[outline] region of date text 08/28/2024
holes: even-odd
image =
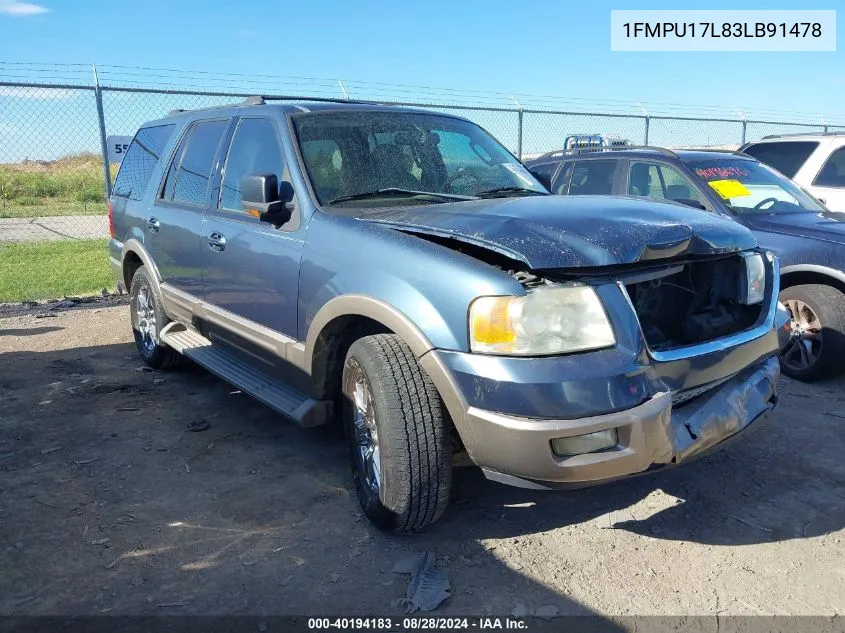
[[[307,624],[309,630],[394,630],[401,625],[401,630],[407,631],[414,630],[442,630],[446,629],[465,630],[475,629],[482,630],[522,630],[528,628],[525,619],[510,617],[503,618],[495,617],[437,617],[417,616],[415,617],[406,617],[401,620],[385,617],[348,618],[342,617],[323,618],[317,617],[308,619]]]
[[[817,22],[774,23],[770,22],[737,22],[731,23],[697,22],[628,22],[623,25],[626,38],[665,38],[669,37],[684,38],[772,38],[776,37],[817,38],[822,37],[822,25]]]

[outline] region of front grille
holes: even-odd
[[[751,328],[761,316],[764,304],[746,305],[739,303],[745,272],[745,261],[737,255],[667,267],[625,285],[648,345],[653,351],[662,351],[716,340]]]

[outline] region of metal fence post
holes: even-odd
[[[638,103],[639,106],[643,113],[644,117],[644,140],[643,145],[648,147],[649,143],[650,121],[650,115],[647,109],[644,107],[642,103]]]
[[[96,65],[92,64],[96,105],[97,108],[103,166],[106,198],[110,198],[112,191],[112,186],[106,134],[102,96],[102,92],[99,84]]]
[[[338,80],[338,84],[345,100],[349,101],[350,97],[346,88],[341,79],[339,78]]]
[[[523,151],[523,125],[524,115],[522,106],[512,94],[512,99],[517,108],[518,119],[517,142],[517,156],[520,161],[522,161]]]
[[[736,112],[739,116],[742,127],[742,137],[739,143],[741,145],[745,145],[745,140],[748,136],[748,121],[745,117],[745,112],[737,108]]]

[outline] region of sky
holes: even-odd
[[[835,52],[614,52],[610,51],[610,9],[796,9],[796,3],[781,0],[709,1],[696,6],[650,0],[635,2],[579,1],[428,0],[424,2],[324,0],[317,2],[288,1],[102,0],[0,0],[0,81],[40,80],[53,82],[90,83],[89,65],[96,61],[103,83],[156,82],[170,88],[200,84],[234,91],[243,75],[285,76],[287,81],[266,80],[267,92],[298,93],[299,77],[319,78],[330,96],[342,96],[336,80],[342,78],[354,98],[418,98],[422,89],[479,91],[478,104],[507,103],[513,93],[523,102],[549,95],[560,99],[560,109],[641,112],[640,103],[652,113],[682,114],[696,108],[717,107],[722,117],[756,116],[766,120],[796,120],[780,113],[804,112],[804,120],[845,123],[845,43]],[[29,99],[7,88],[0,96],[0,163],[40,153],[47,157],[96,146],[99,141],[90,95],[53,93]],[[170,108],[215,105],[216,101],[177,102],[172,99],[136,98],[113,93],[105,98],[108,133],[131,134],[141,122],[161,116]],[[557,118],[554,122],[533,121],[526,128],[527,150],[545,151],[551,124],[560,124],[550,147],[555,148],[564,129],[591,132],[600,125],[639,141],[642,125],[639,121]],[[737,125],[695,129],[696,124],[652,123],[650,142],[720,143],[737,136]],[[516,139],[514,115],[473,117],[514,150]],[[816,0],[811,9],[836,9],[842,1]],[[758,128],[754,135],[796,130]],[[153,69],[180,69],[181,74],[161,72]],[[54,64],[84,64],[72,69]],[[845,9],[836,18],[841,27]]]
[[[324,0],[317,2],[262,0],[234,2],[182,0],[34,0],[30,2],[0,0],[0,61],[72,62],[205,71],[335,78],[377,82],[614,100],[716,105],[742,109],[760,108],[838,115],[845,97],[845,46],[836,52],[794,53],[642,53],[610,51],[610,9],[694,8],[676,2],[567,1],[427,0],[423,2]],[[773,0],[745,2],[709,0],[694,7],[712,9],[796,9],[800,3]],[[835,9],[842,1],[816,0],[812,9]],[[837,18],[841,26],[845,10]]]

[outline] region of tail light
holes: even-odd
[[[116,238],[116,231],[114,223],[113,212],[113,204],[112,200],[108,200],[108,217],[109,233],[112,238]]]

